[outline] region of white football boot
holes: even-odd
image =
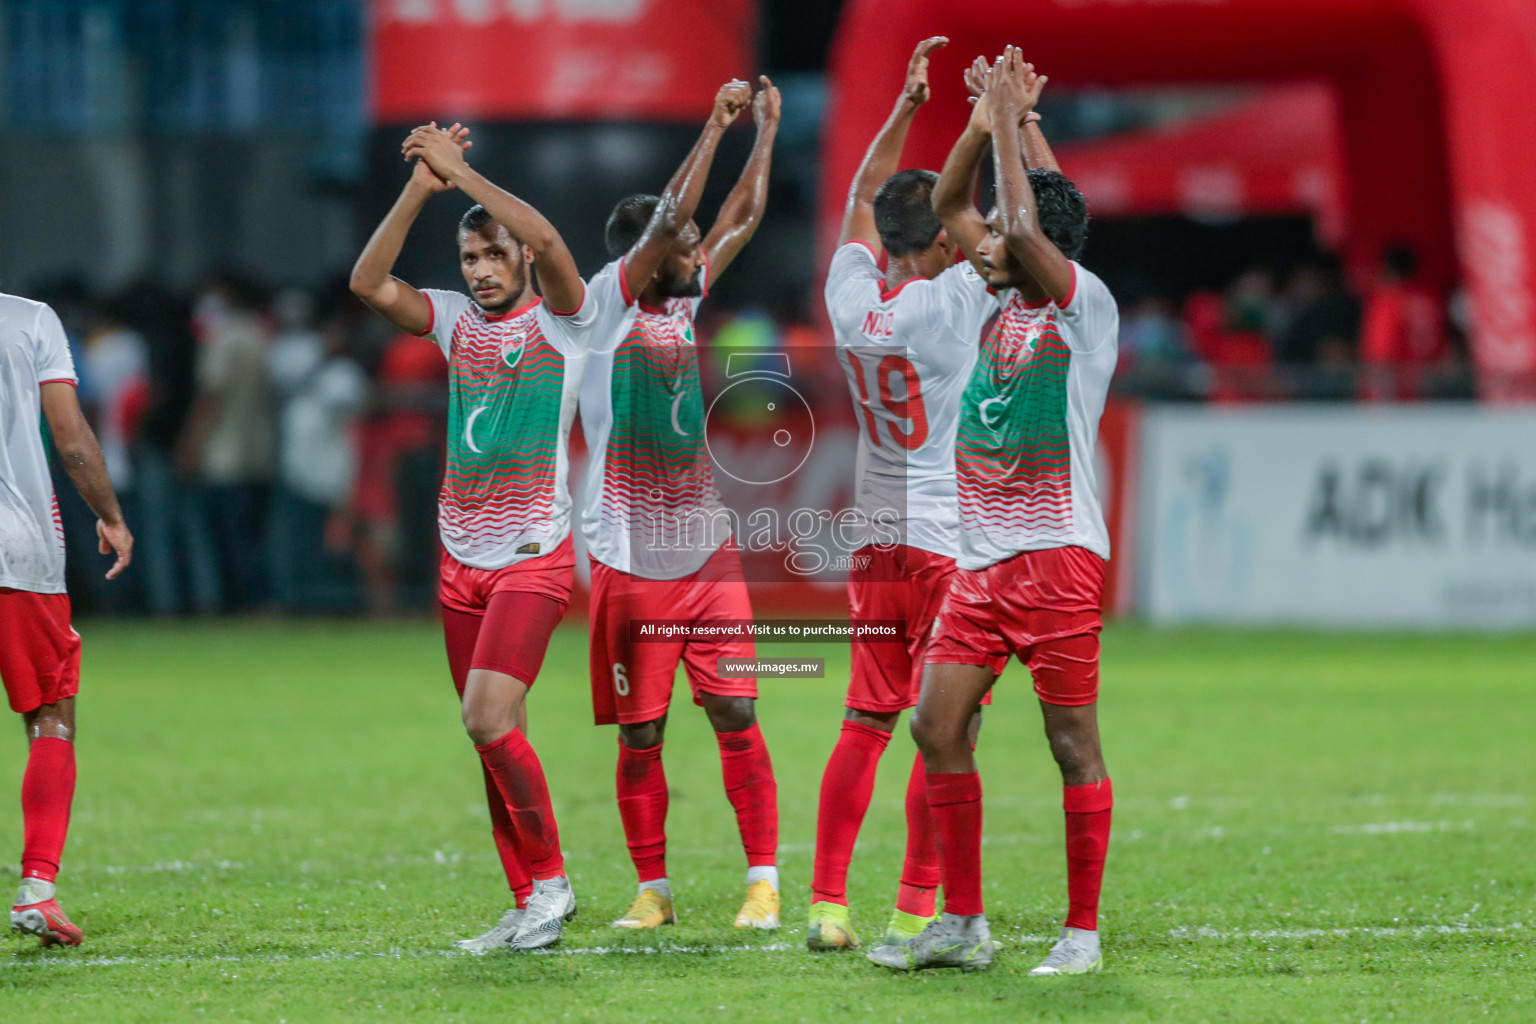
[[[1058,939],[1044,961],[1038,966],[1029,972],[1030,976],[1076,975],[1100,971],[1103,962],[1098,932],[1063,927]]]
[[[458,950],[479,954],[493,950],[507,947],[521,925],[525,915],[524,909],[514,907],[506,911],[495,925],[478,937],[456,941],[453,945]]]
[[[552,945],[561,939],[564,922],[576,917],[577,905],[569,878],[564,875],[545,880],[534,879],[532,894],[527,902],[523,920],[509,944],[510,948],[521,950],[537,949]]]

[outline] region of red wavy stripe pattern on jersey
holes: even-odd
[[[687,302],[674,301],[667,314],[640,313],[615,354],[611,390],[613,421],[606,452],[600,518],[603,532],[630,534],[632,539],[665,550],[691,550],[710,543],[702,521],[724,507],[715,483],[705,439],[705,418],[696,348]]]
[[[534,309],[508,322],[488,322],[476,309],[465,312],[454,326],[450,363],[450,395],[447,466],[439,502],[440,525],[445,537],[463,552],[489,551],[526,534],[541,536],[553,523],[565,358],[545,340]]]
[[[1066,388],[1071,352],[1058,331],[1055,308],[1031,310],[1014,294],[985,338],[963,398],[956,445],[957,480],[962,529],[998,548],[1018,550],[1021,544],[1047,538],[1069,538],[1073,531],[1072,486]]]

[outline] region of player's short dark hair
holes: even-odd
[[[607,221],[605,229],[605,243],[610,259],[616,259],[628,252],[643,235],[660,201],[660,197],[649,194],[635,194],[620,201],[614,208]]]
[[[497,223],[490,213],[481,205],[477,204],[465,211],[460,220],[457,230],[462,234],[477,234],[485,232]],[[508,234],[516,245],[521,246],[522,241],[507,228]]]
[[[885,180],[876,191],[873,203],[876,227],[883,245],[892,258],[924,251],[932,245],[943,225],[933,209],[931,197],[939,176],[930,170],[909,169],[898,172]]]
[[[1085,198],[1072,182],[1060,172],[1041,168],[1028,170],[1028,179],[1036,198],[1038,221],[1043,232],[1068,259],[1077,260],[1081,254],[1087,241],[1089,218]]]

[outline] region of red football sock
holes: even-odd
[[[531,870],[518,844],[516,831],[504,800],[494,778],[481,761],[495,844],[509,887],[515,898],[515,906],[523,908],[532,890],[532,879]]]
[[[920,752],[915,758],[906,793],[907,846],[896,904],[898,910],[921,917],[930,917],[935,913],[936,891],[941,879],[940,863],[933,818],[928,804],[926,772]]]
[[[517,833],[517,846],[527,857],[534,879],[541,880],[561,876],[564,872],[557,827],[542,766],[534,750],[520,731],[515,728],[491,744],[475,746],[486,768],[496,781]]]
[[[62,851],[65,844],[76,781],[75,749],[72,742],[56,737],[40,737],[31,742],[21,792],[24,827],[24,848],[22,860],[22,877],[32,876],[48,882],[56,881]]]
[[[827,764],[821,783],[813,877],[813,902],[829,902],[846,905],[846,880],[854,845],[872,797],[879,760],[890,741],[891,734],[855,721],[844,720],[837,742]]]
[[[1111,824],[1113,797],[1111,781],[1107,778],[1097,783],[1063,787],[1068,878],[1069,912],[1065,922],[1066,927],[1087,930],[1097,930],[1097,913]]]
[[[665,823],[668,810],[669,796],[662,756],[662,743],[647,749],[630,749],[620,739],[616,778],[619,812],[631,858],[641,882],[667,877]]]
[[[962,773],[926,773],[926,786],[929,805],[935,825],[942,870],[946,913],[961,915],[983,914],[981,884],[982,792],[979,774],[973,771]]]
[[[727,795],[736,813],[740,833],[749,867],[775,865],[778,834],[777,788],[770,757],[758,725],[754,722],[749,728],[734,732],[718,732],[716,736],[720,751],[723,780]]]

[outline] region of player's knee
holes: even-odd
[[[873,712],[852,708],[847,708],[844,717],[845,721],[850,721],[888,733],[893,733],[901,712]]]
[[[963,727],[957,730],[937,716],[931,715],[924,715],[914,712],[910,722],[911,733],[916,744],[925,756],[950,752],[964,744],[965,732]]]
[[[625,747],[634,750],[647,750],[662,744],[664,737],[665,719],[659,719],[641,723],[624,723],[619,725],[619,737]]]
[[[73,716],[56,710],[56,706],[45,705],[26,719],[26,729],[29,740],[44,738],[56,738],[73,742]]]
[[[33,721],[28,730],[30,739],[52,738],[61,739],[72,742],[74,738],[72,724],[61,717],[46,717],[40,716]]]
[[[733,697],[705,694],[702,701],[705,712],[715,732],[738,732],[749,728],[756,722],[755,709],[755,700],[748,697]]]
[[[1048,730],[1048,740],[1053,757],[1065,776],[1077,776],[1093,769],[1102,761],[1097,735],[1091,730],[1077,728],[1067,725]]]
[[[505,716],[495,714],[488,708],[466,702],[462,707],[461,717],[468,736],[477,746],[482,746],[495,742],[512,729],[512,723],[506,720]]]

